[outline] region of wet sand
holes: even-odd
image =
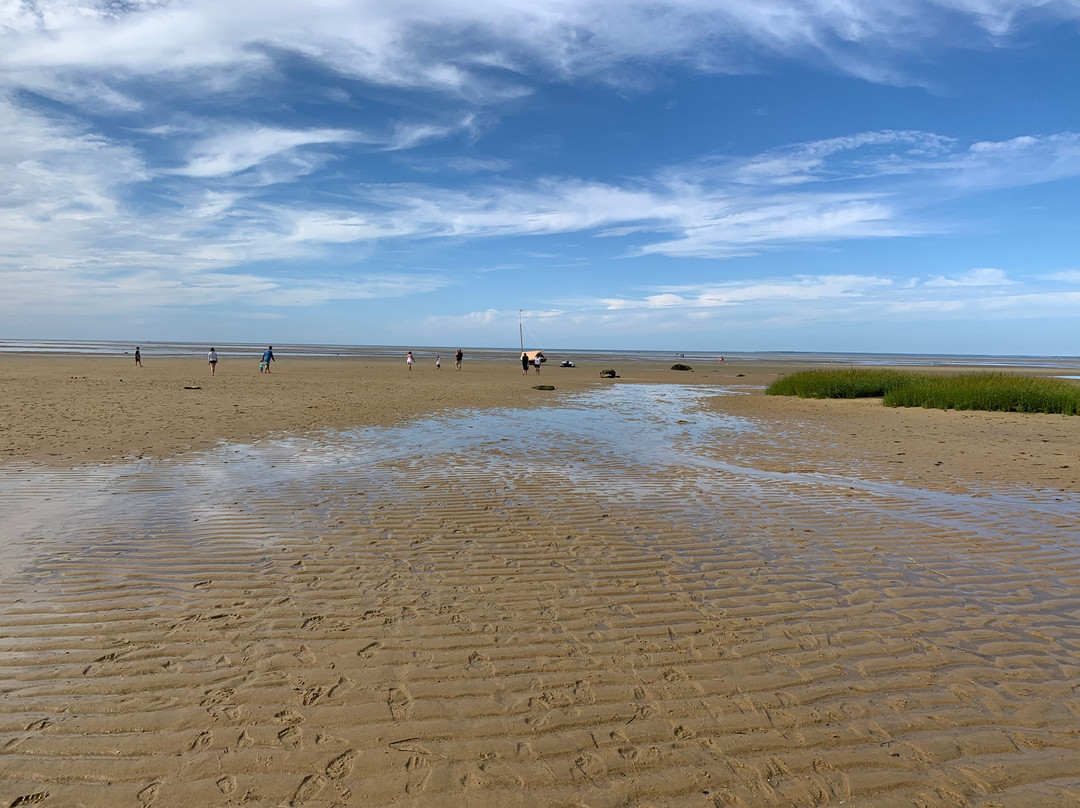
[[[32,434],[25,442],[7,433],[0,492],[31,555],[6,577],[0,600],[0,804],[57,806],[398,805],[452,806],[1073,805],[1080,797],[1080,538],[1076,459],[1080,418],[887,410],[870,402],[815,402],[764,398],[755,387],[786,368],[723,366],[680,375],[661,367],[618,368],[624,380],[600,383],[597,368],[543,372],[558,389],[544,399],[510,364],[441,371],[368,361],[360,370],[322,359],[265,376],[194,378],[202,391],[182,391],[186,366],[119,383],[95,360],[13,363],[3,360],[5,423]],[[146,436],[149,421],[202,420]],[[209,446],[256,438],[257,447]],[[461,410],[530,407],[482,415]]]

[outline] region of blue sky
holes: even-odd
[[[395,2],[0,0],[0,337],[494,346],[516,345],[519,308],[541,346],[673,350],[808,350],[1080,355],[1080,36],[1079,0],[728,0],[508,0],[495,4],[406,0]]]

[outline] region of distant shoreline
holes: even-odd
[[[1056,368],[1080,371],[1080,357],[976,354],[922,354],[916,353],[792,351],[735,351],[688,349],[679,351],[566,348],[526,345],[530,350],[541,347],[549,358],[624,361],[662,361],[678,359],[693,363],[718,363],[720,356],[730,363],[793,363],[803,365],[873,365],[1014,368]],[[212,344],[178,341],[58,340],[0,339],[0,355],[118,357],[133,355],[137,344],[145,357],[202,357]],[[316,358],[399,358],[411,349],[416,356],[452,355],[459,347],[473,360],[516,359],[519,347],[502,347],[398,345],[368,345],[294,344],[274,342],[275,355]],[[222,356],[258,356],[267,347],[264,343],[218,342],[213,343]]]

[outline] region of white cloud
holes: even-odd
[[[771,305],[784,302],[802,302],[861,298],[884,288],[891,288],[895,284],[889,279],[872,276],[846,275],[825,275],[821,276],[801,276],[763,281],[736,281],[701,287],[676,287],[637,299],[607,299],[600,301],[608,310],[667,308],[695,309],[739,306],[749,304],[762,304]]]
[[[1075,283],[1080,284],[1080,270],[1066,270],[1047,274],[1041,277],[1046,280],[1060,281],[1068,283]]]
[[[1031,185],[1080,175],[1080,133],[1063,132],[1044,136],[1022,136],[999,142],[981,142],[971,145],[966,152],[956,154],[926,168],[943,172],[947,183],[964,192]]]
[[[112,272],[105,276],[62,269],[31,269],[4,273],[2,280],[4,294],[0,297],[0,310],[12,313],[37,305],[46,298],[52,313],[95,311],[99,314],[118,313],[166,307],[199,306],[208,302],[280,307],[313,306],[332,301],[403,297],[437,290],[451,283],[450,279],[435,274],[381,275],[341,278],[314,277],[281,279],[250,273],[224,273],[208,271],[178,272],[174,269],[158,269]]]
[[[939,276],[926,281],[924,285],[928,287],[979,287],[1013,285],[1014,281],[1009,280],[1004,270],[993,268],[976,268],[957,276],[951,277]]]
[[[500,321],[509,319],[507,315],[495,309],[489,309],[482,311],[477,311],[455,316],[436,316],[427,318],[426,322],[430,325],[442,327],[449,331],[455,331],[464,327],[487,326]]]
[[[1080,302],[1080,291],[1038,284],[1011,284],[980,289],[980,295],[972,295],[970,286],[929,286],[917,283],[917,275],[908,279],[846,274],[732,280],[719,284],[641,290],[641,296],[579,301],[579,310],[616,313],[631,334],[636,328],[651,333],[680,328],[688,320],[736,334],[739,329],[790,329],[801,324],[828,323],[834,328],[869,323],[880,325],[928,321],[976,321],[983,322],[1070,317]]]
[[[255,125],[244,127],[232,127],[201,140],[193,146],[186,165],[169,173],[190,177],[203,178],[228,176],[247,170],[272,158],[306,146],[355,142],[360,138],[352,131],[323,129],[307,130],[293,130]]]
[[[301,4],[286,1],[196,0],[115,4],[109,0],[33,0],[0,6],[0,52],[5,53],[5,82],[76,103],[131,103],[124,87],[138,77],[171,81],[191,92],[234,92],[272,69],[274,51],[293,53],[349,77],[384,86],[430,90],[476,100],[521,95],[519,78],[538,73],[559,77],[591,76],[616,82],[633,82],[636,66],[677,62],[702,71],[747,72],[761,55],[829,62],[837,69],[875,81],[910,82],[889,62],[896,53],[931,47],[944,36],[999,42],[1033,12],[1050,19],[1077,20],[1080,10],[1075,2],[1046,3],[1042,0],[926,0],[900,4],[883,0],[749,0],[721,3],[704,0],[669,0],[661,4],[630,0],[509,0],[499,3],[463,4],[454,0],[420,0],[385,4],[322,0]],[[102,82],[113,84],[111,100]]]
[[[119,220],[123,196],[129,186],[145,181],[150,175],[135,150],[86,131],[72,121],[49,118],[18,107],[0,95],[0,174],[4,179],[3,215],[0,219],[0,261],[17,261],[36,266],[64,265],[97,239],[124,239],[126,229]]]

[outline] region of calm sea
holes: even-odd
[[[1080,357],[1054,356],[941,355],[925,354],[777,352],[733,352],[688,350],[684,352],[662,351],[621,351],[578,349],[544,349],[549,360],[667,361],[675,359],[701,363],[714,362],[723,354],[726,361],[785,362],[838,365],[945,365],[998,367],[1002,368],[1039,367],[1080,370]],[[81,340],[10,340],[0,340],[0,354],[119,356],[134,354],[135,343],[115,341]],[[278,356],[333,357],[403,357],[408,349],[418,356],[441,354],[449,359],[458,346],[442,347],[411,346],[296,344],[279,344],[273,349]],[[144,342],[139,344],[144,356],[204,356],[210,345],[185,342]],[[489,359],[518,358],[518,349],[514,346],[497,348],[461,346],[467,357],[473,359]],[[218,343],[214,346],[222,356],[258,356],[265,348],[264,344]]]

